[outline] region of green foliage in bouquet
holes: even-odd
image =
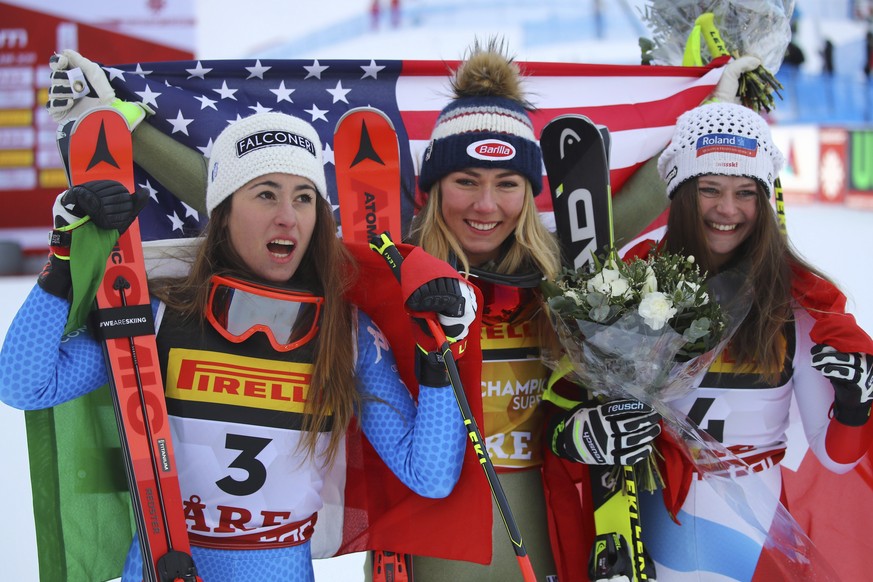
[[[647,259],[635,258],[628,262],[615,259],[616,254],[613,250],[605,261],[594,258],[594,267],[591,271],[564,269],[556,281],[543,283],[543,290],[551,315],[563,319],[571,330],[579,330],[578,321],[586,321],[607,326],[634,312],[638,314],[642,333],[657,332],[667,326],[682,336],[685,342],[676,355],[676,362],[688,361],[714,348],[721,339],[727,323],[720,305],[710,297],[705,284],[705,274],[701,272],[693,257],[664,253],[653,254]]]

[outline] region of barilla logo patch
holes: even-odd
[[[315,157],[316,156],[315,147],[312,141],[300,135],[285,131],[271,130],[254,133],[247,136],[236,142],[236,151],[237,157],[241,157],[247,154],[265,147],[288,145],[296,146],[306,150]]]
[[[699,157],[705,154],[721,152],[750,157],[757,157],[758,141],[754,138],[728,134],[707,134],[698,138],[695,145],[696,151],[696,156]]]
[[[515,157],[516,149],[510,144],[501,140],[491,139],[476,141],[468,145],[466,151],[469,156],[476,159],[491,161],[498,161],[509,160]]]

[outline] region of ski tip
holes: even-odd
[[[343,123],[348,118],[354,116],[358,116],[362,114],[369,114],[381,117],[388,123],[393,131],[395,128],[393,123],[389,116],[383,111],[377,108],[370,106],[360,106],[348,110],[341,116],[337,122],[335,132]]]

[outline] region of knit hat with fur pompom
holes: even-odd
[[[485,48],[474,42],[469,56],[455,72],[452,80],[453,100],[440,113],[424,156],[419,177],[419,186],[425,193],[436,182],[449,173],[466,168],[504,168],[520,173],[531,182],[534,196],[542,190],[542,154],[528,113],[532,108],[521,92],[519,67],[504,53],[502,43],[492,39]]]
[[[292,174],[310,179],[322,197],[328,196],[322,157],[322,147],[318,134],[310,123],[287,114],[275,112],[267,112],[252,115],[232,123],[221,132],[214,142],[209,159],[206,204],[208,215],[223,201],[248,182],[258,177],[272,173]]]
[[[658,160],[658,172],[667,185],[667,195],[671,198],[679,186],[690,179],[706,175],[740,176],[755,179],[772,195],[774,182],[784,163],[783,156],[773,143],[768,125],[762,117],[747,107],[729,103],[716,102],[700,106],[681,115],[677,122],[672,140]]]

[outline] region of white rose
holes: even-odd
[[[630,287],[626,279],[622,278],[619,278],[611,283],[611,293],[613,297],[623,297],[627,295],[630,291]]]
[[[648,326],[654,330],[660,330],[677,312],[669,298],[661,292],[653,292],[644,296],[639,306],[638,311]]]
[[[624,295],[628,290],[629,286],[626,280],[622,278],[620,272],[614,269],[604,268],[587,282],[588,290],[598,292],[608,296],[614,296],[616,297]]]

